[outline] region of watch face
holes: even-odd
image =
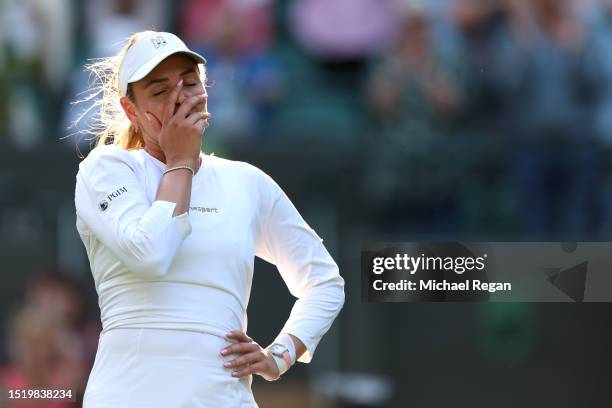
[[[280,344],[272,344],[274,345],[270,346],[270,352],[273,354],[280,356],[286,351],[288,351],[286,347]]]

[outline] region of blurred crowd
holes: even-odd
[[[87,313],[89,309],[83,297],[83,289],[79,282],[55,267],[48,267],[33,273],[27,284],[21,301],[8,313],[5,330],[7,341],[5,354],[0,362],[0,386],[4,392],[0,399],[0,407],[5,408],[21,407],[54,408],[69,408],[82,401],[87,378],[95,357],[100,329],[98,322]],[[16,392],[23,390],[50,390],[71,391],[68,400],[31,400],[19,398],[7,399],[7,389]]]
[[[85,106],[71,103],[85,96],[90,79],[82,67],[91,59],[114,55],[132,32],[148,29],[174,32],[207,58],[209,108],[214,117],[204,142],[210,150],[231,153],[232,149],[245,144],[273,151],[307,143],[351,157],[361,171],[347,175],[338,170],[334,161],[317,162],[339,184],[356,177],[359,190],[337,202],[340,221],[349,214],[368,214],[353,218],[393,237],[499,240],[606,240],[612,221],[612,96],[612,0],[22,0],[0,0],[0,145],[25,151],[54,143],[73,150],[76,143],[90,145],[79,137],[91,117],[70,128]],[[58,271],[33,275],[20,306],[10,312],[8,351],[0,376],[5,387],[30,388],[37,386],[70,387],[80,393],[95,354],[99,326],[83,316],[83,298],[77,284]],[[68,405],[35,403],[35,407],[58,408]]]
[[[599,239],[606,232],[608,197],[606,156],[612,131],[610,124],[610,50],[607,39],[610,34],[612,1],[533,0],[459,0],[448,3],[446,24],[434,19],[424,6],[414,6],[407,12],[398,41],[390,52],[378,63],[373,64],[366,91],[377,137],[386,137],[386,143],[377,143],[366,186],[395,219],[402,219],[407,210],[406,203],[423,217],[422,231],[433,231],[437,222],[457,227],[452,230],[464,231],[463,224],[473,223],[471,230],[508,237],[508,230],[534,239]],[[413,216],[395,225],[401,230],[415,229]],[[402,181],[411,188],[397,189],[398,183]],[[389,180],[388,188],[378,180]]]
[[[171,30],[208,58],[209,108],[215,117],[205,144],[224,152],[241,143],[254,142],[272,147],[294,140],[352,151],[362,167],[361,184],[364,207],[372,208],[372,224],[390,233],[408,230],[428,234],[462,232],[526,234],[533,238],[567,237],[597,239],[605,235],[612,205],[607,158],[612,138],[612,47],[612,0],[185,0],[179,1],[145,0],[5,0],[1,1],[0,65],[0,137],[20,149],[68,136],[62,142],[71,148],[90,117],[75,127],[68,127],[86,106],[72,105],[88,88],[88,77],[82,68],[88,59],[114,55],[129,34],[144,29]]]

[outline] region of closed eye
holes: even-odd
[[[157,96],[161,95],[166,92],[166,90],[162,90],[162,91],[157,92],[153,94],[153,96]],[[190,86],[190,87],[198,85],[196,84],[198,83],[194,83],[190,84],[185,84],[185,86]]]

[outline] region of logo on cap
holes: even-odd
[[[155,49],[166,46],[167,44],[166,40],[161,36],[157,36],[159,37],[151,38],[151,41]]]

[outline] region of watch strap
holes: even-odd
[[[280,333],[272,343],[273,344],[277,343],[281,344],[286,347],[289,352],[290,360],[290,366],[294,364],[297,360],[296,351],[295,345],[291,337],[288,333]]]
[[[280,376],[284,373],[291,367],[292,363],[289,351],[287,349],[283,344],[278,343],[274,343],[268,347],[274,360],[276,363],[279,370]]]
[[[279,375],[282,375],[288,370],[289,366],[286,359],[273,354],[272,355],[273,358],[276,363],[279,370]],[[286,351],[284,354],[288,354]]]

